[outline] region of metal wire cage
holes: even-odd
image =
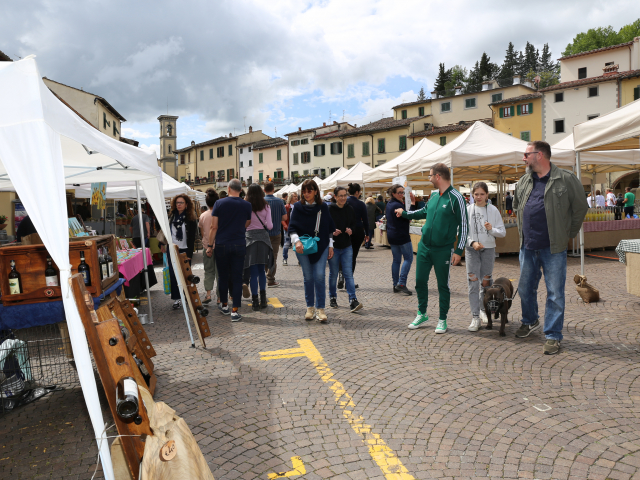
[[[39,387],[49,387],[68,388],[79,385],[79,381],[75,367],[71,345],[66,322],[62,323],[0,332],[0,414],[13,409],[14,405],[30,391]]]

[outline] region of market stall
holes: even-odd
[[[33,55],[17,62],[0,62],[0,188],[17,192],[43,242],[43,247],[57,267],[59,286],[43,292],[59,290],[78,375],[100,453],[104,476],[109,480],[114,478],[108,442],[101,440],[105,427],[84,329],[69,281],[72,274],[79,270],[81,251],[70,248],[74,242],[70,242],[65,186],[69,183],[88,184],[96,182],[126,182],[143,188],[154,210],[163,211],[164,204],[160,177],[155,153],[120,142],[103,134],[85,122],[54,96],[44,84]],[[166,217],[160,215],[159,223],[171,245],[171,238]],[[99,261],[96,249],[91,257],[93,262]],[[3,288],[5,295],[13,293]],[[93,242],[91,247],[97,249],[97,243]],[[34,272],[43,277],[45,272]],[[178,265],[172,254],[174,265]]]

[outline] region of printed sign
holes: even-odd
[[[98,183],[91,183],[91,205],[95,205],[100,210],[105,208],[106,204],[106,182],[102,182]]]
[[[411,188],[408,184],[407,178],[408,177],[404,176],[393,177],[392,184],[399,184],[404,187],[405,195],[405,209],[410,212],[411,208]]]

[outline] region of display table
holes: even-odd
[[[623,220],[613,220],[603,221],[587,222],[583,223],[584,232],[593,232],[610,231],[627,230],[640,229],[640,219],[625,219]]]
[[[128,250],[122,250],[118,251],[118,269],[120,274],[125,280],[125,296],[128,298],[136,297],[146,290],[146,284],[142,273],[143,265],[142,249],[132,249]],[[149,281],[149,288],[157,284],[157,279],[153,268],[147,268],[147,272]],[[150,250],[146,248],[147,260],[147,266],[153,266],[153,263]]]

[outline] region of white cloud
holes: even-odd
[[[141,131],[137,129],[126,127],[123,126],[122,131],[122,136],[138,140],[138,139],[155,138],[159,138],[159,133],[152,133],[148,131]]]
[[[160,149],[159,144],[152,144],[148,145],[140,143],[139,146],[140,148],[149,149],[155,151],[158,158],[160,158]]]

